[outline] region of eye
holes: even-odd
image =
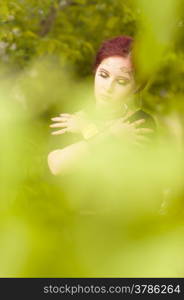
[[[100,72],[99,75],[100,76],[104,78],[107,78],[108,76],[108,74],[104,72]]]
[[[117,80],[118,84],[122,85],[126,85],[129,84],[129,80],[121,79],[119,79]]]

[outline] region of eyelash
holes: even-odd
[[[99,75],[104,78],[107,78],[108,76],[108,74],[104,73],[100,73]]]
[[[129,81],[126,80],[122,82],[120,82],[120,80],[117,80],[117,81],[119,85],[125,85],[129,83]],[[100,77],[105,78],[105,79],[109,77],[108,74],[102,73],[99,74]],[[122,79],[121,79],[122,80]]]

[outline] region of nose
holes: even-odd
[[[114,84],[113,80],[109,80],[106,84],[105,88],[106,92],[110,94],[113,93],[114,88]]]

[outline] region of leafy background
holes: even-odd
[[[130,0],[19,0],[15,1],[4,0],[0,1],[0,65],[1,89],[0,95],[1,117],[1,137],[0,160],[1,165],[0,228],[0,273],[1,277],[87,277],[91,276],[150,277],[184,277],[183,206],[183,138],[184,132],[183,115],[184,111],[183,98],[184,58],[184,2],[171,0],[162,1]],[[135,39],[135,61],[137,81],[148,80],[148,85],[141,95],[143,108],[152,113],[157,121],[161,138],[159,147],[150,153],[130,153],[126,151],[114,154],[114,149],[102,149],[102,153],[91,162],[86,162],[78,174],[56,178],[50,174],[47,165],[47,155],[50,150],[63,146],[71,142],[73,136],[51,138],[48,127],[51,117],[61,112],[74,111],[90,97],[93,83],[92,68],[95,54],[100,44],[104,40],[121,34],[132,35]]]

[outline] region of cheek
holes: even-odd
[[[104,81],[103,78],[102,78],[98,76],[97,77],[96,75],[94,84],[95,90],[96,92],[97,90],[97,92],[101,90],[104,85]]]
[[[132,92],[133,88],[131,84],[128,85],[122,86],[120,86],[120,85],[116,87],[116,88],[115,92],[118,98],[122,96],[125,96],[131,92]]]

